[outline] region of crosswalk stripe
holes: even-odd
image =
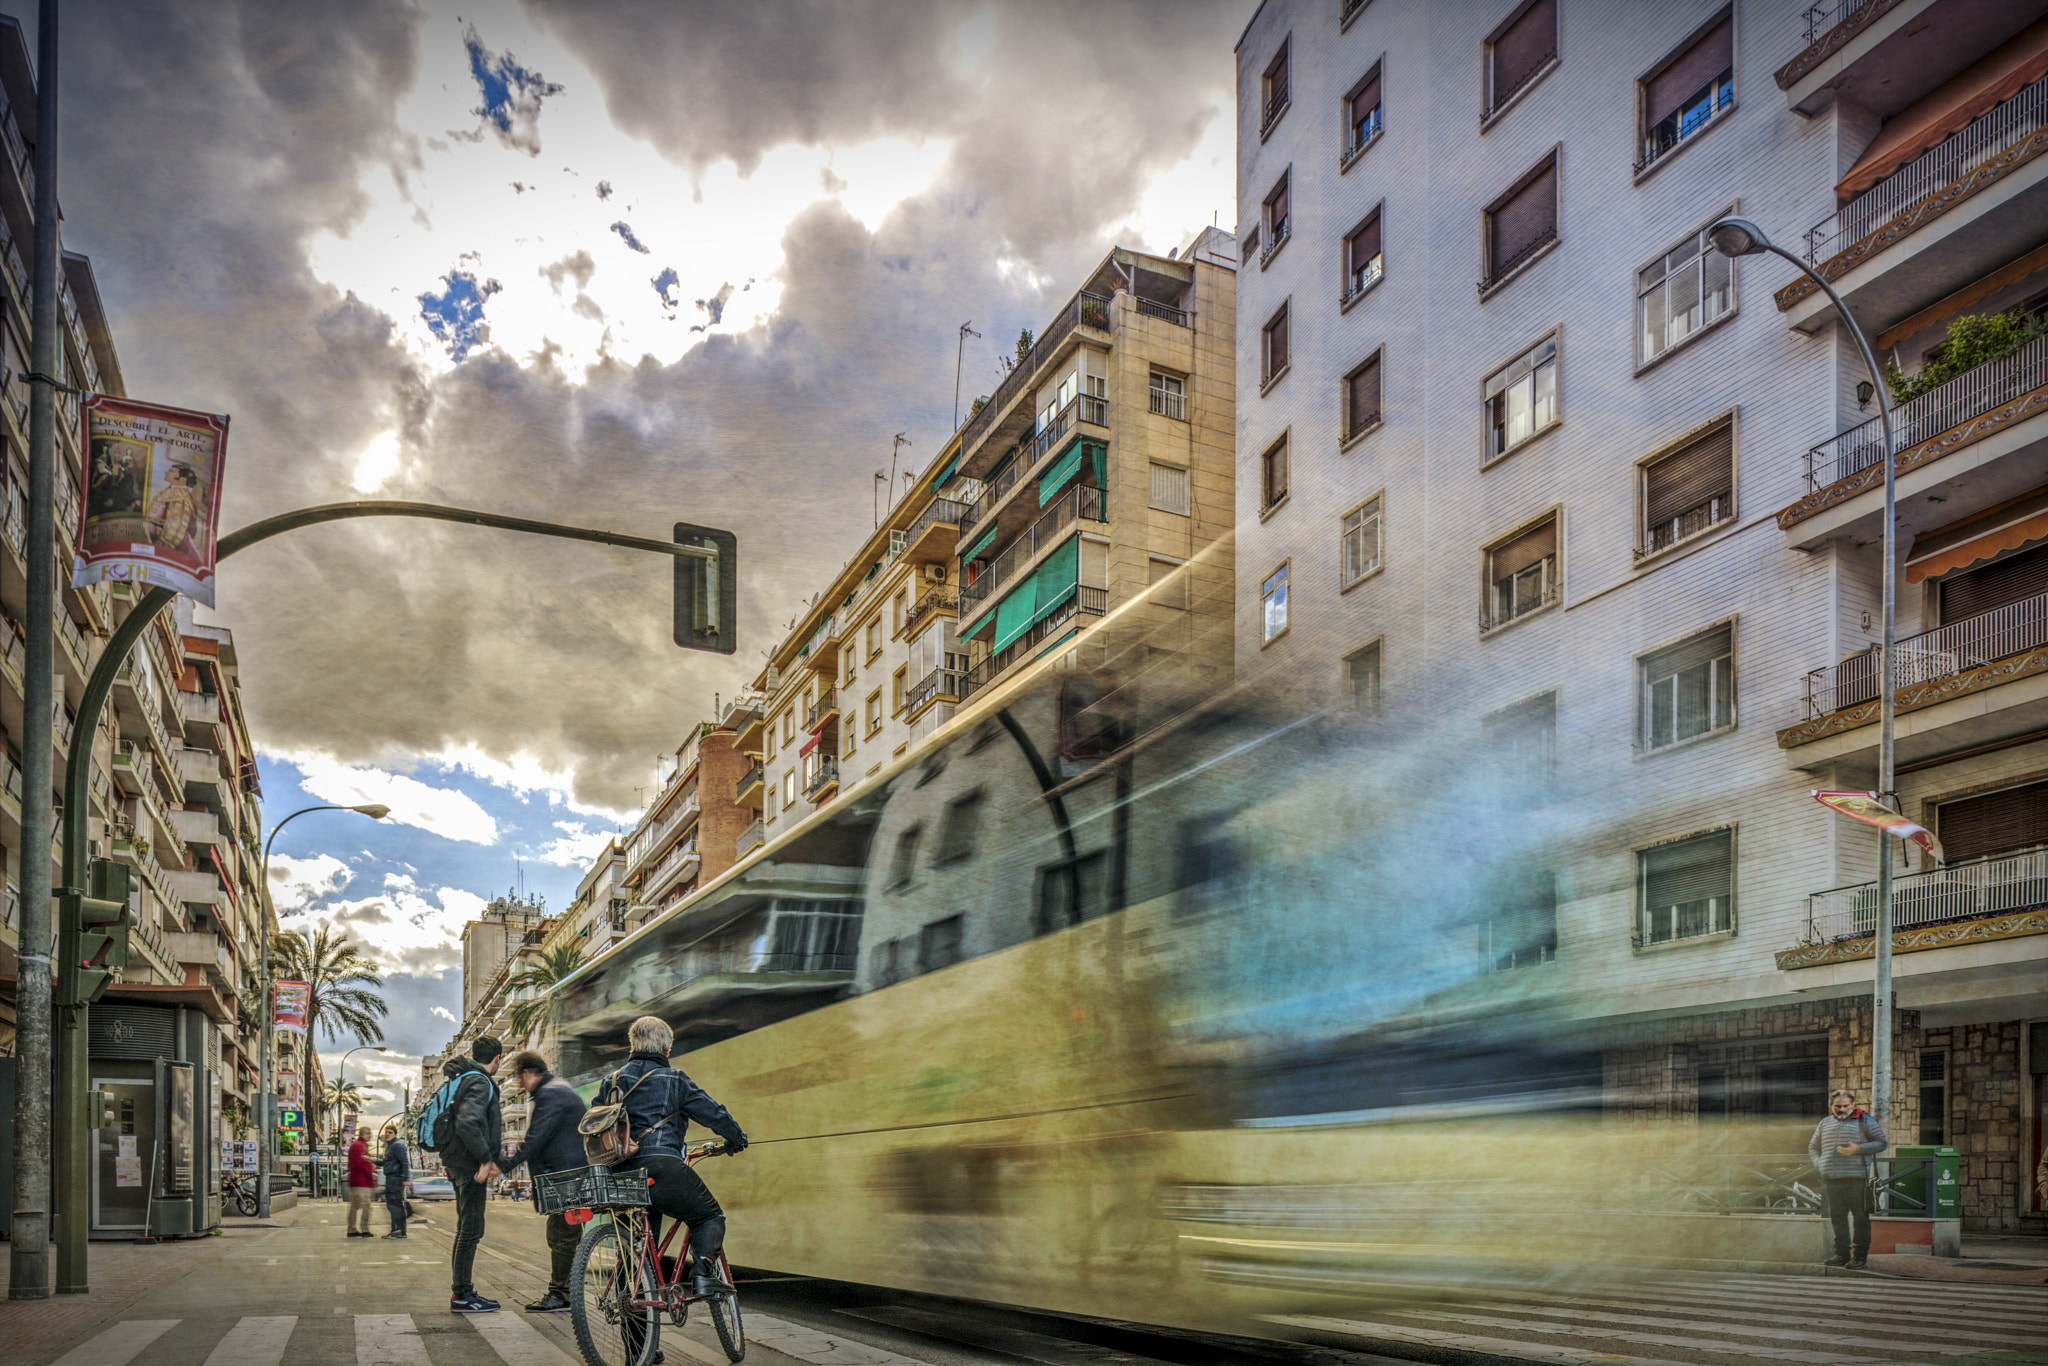
[[[1910,1304],[1916,1314],[1921,1309],[1978,1320],[1984,1317],[2023,1321],[2037,1319],[2048,1307],[2048,1295],[2028,1300],[1997,1299],[1993,1300],[1962,1299],[1935,1294],[1929,1282],[1896,1282],[1848,1293],[1808,1292],[1794,1285],[1769,1288],[1682,1286],[1668,1287],[1668,1293],[1710,1296],[1738,1304],[1867,1313],[1899,1312],[1905,1305],[1898,1287],[1903,1283],[1912,1285]]]
[[[407,1315],[357,1314],[353,1316],[357,1366],[432,1366],[411,1316]]]
[[[282,1316],[253,1316],[240,1318],[208,1356],[204,1366],[277,1366],[282,1360],[297,1320],[296,1315]]]
[[[812,1328],[765,1316],[745,1314],[744,1325],[748,1339],[801,1361],[823,1365],[830,1363],[859,1363],[863,1366],[931,1366],[925,1362]]]
[[[507,1366],[573,1366],[571,1358],[527,1321],[519,1317],[499,1314],[468,1315],[472,1325]]]
[[[1552,1362],[1567,1366],[1698,1366],[1666,1359],[1650,1358],[1417,1327],[1311,1316],[1263,1316],[1268,1322],[1314,1329],[1371,1340],[1392,1341],[1489,1353],[1521,1360]]]
[[[1942,1298],[1979,1303],[2040,1304],[2048,1299],[2048,1286],[2004,1285],[1914,1280],[1915,1296],[1934,1295]],[[1829,1277],[1801,1277],[1798,1284],[1814,1293],[1847,1297],[1889,1294],[1888,1287],[1899,1285],[1898,1279],[1874,1280]],[[1788,1279],[1782,1277],[1753,1277],[1737,1272],[1713,1279],[1718,1283],[1765,1291],[1785,1291]]]
[[[1667,1294],[1653,1296],[1611,1292],[1602,1295],[1550,1296],[1531,1294],[1502,1298],[1493,1307],[1522,1311],[1527,1304],[1617,1309],[1637,1312],[1659,1308],[1667,1313],[1715,1316],[1741,1309],[1747,1321],[1802,1326],[1837,1325],[1867,1330],[1896,1328],[1897,1332],[1924,1331],[1937,1327],[1959,1339],[2032,1345],[2040,1339],[2039,1315],[2011,1320],[2011,1325],[2034,1330],[2021,1337],[1965,1331],[1974,1328],[1997,1328],[2008,1321],[2001,1318],[1934,1313],[1907,1306],[1891,1306],[1887,1313],[1872,1313],[1856,1307],[1824,1305],[1801,1309],[1794,1305]]]
[[[1483,1315],[1402,1311],[1403,1316],[1497,1329],[1506,1328],[1552,1336],[1587,1337],[1783,1361],[1812,1363],[1816,1366],[1841,1366],[1846,1361],[1891,1360],[1887,1358],[1844,1358],[1839,1351],[1818,1352],[1801,1349],[1765,1346],[1749,1341],[1729,1341],[1715,1337],[1651,1333],[1579,1323],[1500,1319]],[[1977,1352],[1977,1348],[1836,1337],[1829,1338],[1836,1346],[1941,1355]],[[1741,1338],[1784,1339],[1780,1329],[1751,1329],[1724,1322],[1712,1325],[1715,1333]],[[1653,1326],[1692,1326],[1663,1321],[1597,1314],[1580,1316],[1586,1319],[1644,1323]]]
[[[60,1358],[52,1366],[125,1366],[160,1336],[178,1323],[179,1319],[156,1319],[152,1320],[130,1320],[114,1324]]]

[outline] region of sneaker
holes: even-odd
[[[1839,1255],[1829,1257],[1824,1263],[1824,1266],[1834,1268],[1840,1268],[1849,1266],[1849,1259]]]
[[[404,1239],[407,1235],[403,1230],[389,1232],[383,1236],[388,1239]]]
[[[1867,1258],[1859,1256],[1849,1261],[1846,1269],[1862,1271],[1868,1269]]]
[[[570,1308],[570,1303],[566,1298],[550,1290],[542,1299],[524,1306],[525,1312],[541,1314],[563,1312]]]
[[[451,1296],[451,1313],[487,1313],[497,1311],[500,1307],[499,1302],[485,1298],[473,1291],[465,1296]]]

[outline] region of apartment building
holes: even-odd
[[[705,720],[690,726],[638,824],[624,840],[624,863],[619,882],[630,904],[626,912],[629,928],[646,923],[736,862],[736,841],[742,830],[756,819],[754,806],[740,801],[735,794],[754,762],[738,747],[733,727]]]
[[[542,948],[574,947],[585,957],[595,956],[628,931],[630,898],[624,883],[626,852],[624,843],[614,838],[596,857],[584,875],[570,904],[556,917]]]
[[[1605,1028],[1609,1106],[1712,1125],[1731,1115],[1813,1115],[1833,1084],[1868,1089],[1876,838],[1811,801],[1810,789],[1875,787],[1882,494],[1877,408],[1858,349],[1824,297],[1776,257],[1722,257],[1703,230],[1738,210],[1828,276],[1898,376],[1899,464],[1899,799],[1942,837],[1946,861],[1899,863],[1893,1138],[1961,1145],[1967,1226],[2043,1228],[2030,1182],[2048,1115],[2048,627],[2048,343],[2029,333],[2048,291],[2048,6],[1943,0],[1840,5],[1523,0],[1444,7],[1417,0],[1265,0],[1237,46],[1240,245],[1237,472],[1246,496],[1237,545],[1239,673],[1302,708],[1350,708],[1360,743],[1394,762],[1432,748],[1543,774],[1513,790],[1525,814],[1564,834],[1519,873],[1480,961],[1504,973],[1552,973]]]

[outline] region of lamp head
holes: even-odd
[[[348,809],[377,820],[381,820],[390,814],[390,808],[382,804],[373,803],[353,806]]]
[[[1717,250],[1726,256],[1735,257],[1756,254],[1769,250],[1771,245],[1767,236],[1759,226],[1747,218],[1731,215],[1717,221],[1707,229],[1707,236]]]

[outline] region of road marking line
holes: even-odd
[[[52,1366],[126,1366],[156,1339],[181,1321],[177,1319],[128,1320],[114,1324],[57,1360]]]
[[[931,1366],[928,1362],[906,1357],[847,1338],[771,1317],[745,1314],[743,1322],[748,1339],[805,1362],[821,1364],[838,1363],[860,1363],[864,1366]]]
[[[1766,1346],[1757,1343],[1694,1335],[1654,1334],[1600,1326],[1595,1322],[1575,1323],[1494,1318],[1482,1315],[1412,1311],[1398,1311],[1404,1316],[1496,1329],[1507,1329],[1549,1336],[1592,1338],[1708,1352],[1719,1352],[1780,1361],[1811,1363],[1815,1366],[1837,1366],[1856,1361],[1889,1361],[1889,1358],[1850,1358],[1837,1351],[1821,1352]],[[1938,1345],[1833,1337],[1838,1346],[1941,1355],[1976,1353],[1980,1349],[1970,1346],[1944,1347]],[[1742,1338],[1761,1338],[1782,1342],[1786,1336],[1782,1329],[1748,1329],[1723,1322],[1713,1326],[1716,1332]],[[1657,1324],[1661,1321],[1597,1314],[1582,1316],[1586,1319]]]
[[[471,1324],[507,1366],[574,1366],[570,1357],[546,1338],[531,1323],[514,1316],[495,1314],[467,1316]]]
[[[1915,1287],[1916,1295],[1929,1294],[1961,1302],[2013,1304],[2039,1304],[2048,1294],[2048,1288],[2024,1285],[2009,1286],[1975,1283],[1912,1280],[1904,1282]],[[1903,1283],[1898,1277],[1879,1280],[1850,1279],[1835,1277],[1801,1277],[1801,1293],[1825,1295],[1846,1298],[1863,1298],[1892,1294],[1890,1289]],[[1787,1290],[1782,1278],[1753,1278],[1731,1274],[1726,1277],[1697,1283],[1729,1284],[1764,1290]]]
[[[432,1366],[411,1316],[407,1315],[355,1314],[356,1366]]]
[[[240,1318],[206,1358],[205,1366],[278,1366],[284,1356],[298,1316],[253,1316]]]
[[[2039,1317],[2014,1321],[2012,1326],[2036,1329],[2023,1337],[1967,1331],[1964,1327],[1995,1328],[2003,1325],[1987,1316],[1964,1317],[1923,1312],[1907,1307],[1887,1306],[1885,1312],[1844,1306],[1818,1305],[1799,1313],[1792,1304],[1703,1297],[1631,1295],[1624,1292],[1601,1295],[1548,1296],[1532,1293],[1497,1297],[1490,1303],[1473,1300],[1460,1307],[1518,1312],[1562,1312],[1563,1305],[1637,1313],[1660,1308],[1668,1314],[1699,1314],[1699,1319],[1640,1320],[1674,1326],[1717,1323],[1730,1313],[1740,1313],[1744,1322],[1798,1327],[1831,1325],[1852,1329],[1923,1333],[1936,1328],[1960,1340],[2033,1345],[2038,1339]]]
[[[1648,1358],[1436,1330],[1314,1316],[1271,1316],[1262,1316],[1269,1322],[1315,1329],[1369,1340],[1400,1341],[1423,1345],[1451,1347],[1506,1356],[1516,1359],[1563,1363],[1579,1366],[1698,1366],[1665,1359]]]

